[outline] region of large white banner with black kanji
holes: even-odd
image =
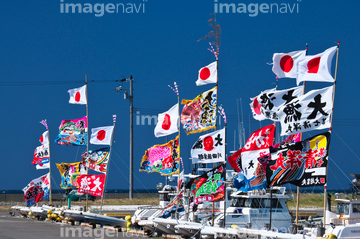
[[[278,112],[281,125],[281,135],[289,135],[297,133],[328,128],[330,127],[330,118],[332,110],[333,104],[333,86],[332,86],[317,90],[313,90],[304,95],[299,97],[300,98],[295,99],[281,107]]]
[[[208,163],[225,162],[226,158],[225,151],[225,129],[222,129],[217,131],[198,137],[200,138],[196,141],[191,150],[192,163]]]

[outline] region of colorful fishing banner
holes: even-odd
[[[280,108],[278,112],[281,125],[281,135],[288,135],[314,130],[329,128],[330,126],[330,117],[332,112],[333,102],[333,92],[334,86],[330,86],[322,89],[314,90],[310,91],[304,95],[301,96],[296,99],[294,99]]]
[[[284,105],[297,98],[303,94],[303,86],[291,88],[290,89],[280,90],[272,89],[266,90],[262,92],[257,96],[251,99],[250,107],[252,111],[254,119],[261,121],[267,119],[274,121],[279,121],[278,111],[280,107]]]
[[[93,196],[100,197],[103,195],[104,187],[105,183],[105,179],[106,175],[104,174],[100,174],[102,175],[80,175],[78,179],[79,185],[78,193],[85,193]]]
[[[228,157],[228,161],[231,166],[238,172],[238,176],[234,177],[233,184],[234,182],[234,187],[241,191],[247,192],[252,190],[259,189],[268,188],[266,177],[266,168],[268,161],[270,157],[270,153],[265,153],[261,154],[261,156],[257,158],[258,161],[254,177],[253,179],[249,180],[245,177],[243,172],[241,169],[241,158],[242,148],[232,155]],[[288,144],[300,141],[300,134],[294,134],[296,135],[291,135],[284,140],[280,143],[273,146],[275,148],[284,146]]]
[[[78,187],[78,176],[83,175],[81,174],[86,174],[86,167],[84,163],[82,162],[76,162],[74,163],[66,163],[56,164],[61,176],[61,182],[60,187],[64,189],[70,189],[73,187]]]
[[[49,153],[49,144],[45,144],[36,148],[34,152],[34,157],[32,163],[34,165],[38,165],[48,163],[49,161],[50,154]]]
[[[191,152],[192,164],[200,163],[210,163],[225,162],[226,158],[225,147],[225,128],[217,131],[201,136],[199,138],[192,147]]]
[[[34,179],[24,188],[22,190],[24,193],[24,197],[27,207],[29,207],[41,201],[48,199],[49,197],[50,178],[50,174],[48,173],[38,178]]]
[[[326,170],[328,162],[328,150],[330,142],[330,132],[325,132],[296,143],[281,146],[277,148],[270,147],[271,158],[268,161],[266,168],[266,176],[269,187],[290,183],[300,187],[321,186],[326,184]]]
[[[203,93],[198,96],[192,100],[182,100],[182,104],[186,104],[182,110],[181,115],[181,122],[186,133],[186,134],[202,132],[210,129],[215,128],[216,121],[216,117],[217,111],[216,113],[217,97],[217,86]]]
[[[143,156],[139,171],[144,171],[149,173],[156,172],[162,175],[170,175],[179,173],[180,164],[179,155],[180,151],[178,142],[179,136],[165,144],[161,145],[156,145],[146,150],[145,155]]]
[[[193,206],[203,203],[214,202],[224,200],[225,196],[224,180],[225,178],[225,170],[224,165],[220,165],[215,168],[207,172],[196,178],[191,179],[187,184],[186,188],[190,189],[194,196]]]
[[[59,135],[56,137],[55,142],[60,145],[86,145],[87,143],[87,118],[86,116],[84,117],[79,119],[69,120],[62,120],[61,124],[59,128]]]
[[[162,211],[160,215],[161,218],[167,218],[171,216],[171,214],[176,213],[183,212],[184,210],[184,204],[181,196],[176,196],[169,204],[169,205],[165,207]]]
[[[89,150],[89,151],[82,154],[82,158],[85,163],[86,163],[86,167],[93,170],[98,172],[105,173],[107,172],[108,163],[110,154],[109,149],[110,151],[110,147],[106,147],[96,150]]]

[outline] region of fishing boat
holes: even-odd
[[[107,225],[112,226],[117,226],[122,228],[126,228],[128,223],[126,220],[109,216],[94,213],[75,210],[68,210],[68,209],[63,211],[65,217],[66,217],[70,218],[70,222],[78,221],[80,223],[82,222],[95,224],[99,224],[103,226]]]

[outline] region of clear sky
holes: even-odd
[[[304,49],[309,44],[309,55],[319,53],[341,41],[330,154],[328,187],[335,189],[349,189],[349,173],[360,173],[360,160],[358,154],[358,137],[360,121],[359,104],[359,77],[356,72],[359,67],[360,5],[359,1],[279,0],[268,1],[258,0],[250,1],[172,0],[31,0],[3,1],[0,8],[1,49],[0,54],[1,148],[3,152],[0,189],[22,189],[31,180],[45,174],[47,170],[37,170],[31,165],[34,149],[40,145],[38,139],[46,129],[38,122],[46,118],[50,128],[53,189],[59,189],[60,177],[54,163],[80,161],[80,155],[87,150],[85,146],[78,147],[60,146],[53,143],[58,131],[61,120],[81,118],[86,115],[85,106],[69,104],[68,90],[84,85],[85,73],[88,77],[89,117],[90,128],[111,125],[113,113],[118,116],[116,127],[107,188],[127,189],[129,174],[129,101],[114,90],[119,83],[114,81],[133,75],[134,81],[134,120],[134,189],[154,188],[159,181],[165,182],[164,177],[138,171],[145,150],[155,144],[166,143],[166,137],[155,138],[153,132],[155,124],[136,124],[136,117],[153,116],[167,110],[177,102],[176,96],[167,85],[178,82],[181,99],[192,99],[199,94],[213,87],[213,85],[197,87],[195,83],[199,69],[215,60],[213,54],[208,51],[208,40],[196,42],[211,30],[207,23],[211,13],[217,11],[217,20],[223,30],[219,60],[219,103],[223,106],[228,117],[228,150],[239,149],[238,112],[241,98],[243,114],[239,116],[244,125],[246,139],[252,131],[272,123],[267,120],[260,123],[252,118],[249,107],[250,99],[264,90],[275,87],[275,76],[271,70],[272,54],[278,52],[287,52]],[[187,135],[181,130],[181,155],[184,160],[186,173],[190,172],[191,164],[189,157],[190,148],[201,134]],[[239,4],[246,7],[246,13],[220,11],[215,5],[220,3]],[[279,89],[295,87],[295,79],[279,79]],[[68,13],[65,6],[70,3],[80,4],[82,12]],[[330,84],[309,82],[306,86],[306,90],[326,87]],[[271,13],[267,6],[275,2],[282,8],[277,11],[273,4]],[[307,137],[322,131],[314,131],[303,134]],[[120,2],[128,7],[123,14]],[[125,82],[122,88],[129,88],[129,84]],[[119,6],[117,14],[113,6]],[[90,7],[93,13],[85,13]],[[332,69],[334,75],[335,57]],[[174,139],[174,134],[167,139]]]

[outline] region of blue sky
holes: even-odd
[[[214,56],[208,50],[208,40],[196,42],[212,29],[206,23],[214,9],[214,1],[166,0],[124,0],[64,0],[63,4],[68,3],[90,3],[93,7],[97,3],[143,4],[140,13],[105,13],[101,17],[91,13],[61,13],[61,0],[40,0],[26,1],[14,0],[1,3],[0,28],[2,33],[0,57],[1,117],[1,145],[3,153],[0,189],[21,189],[31,180],[45,174],[47,170],[37,170],[31,164],[34,150],[39,144],[38,139],[46,129],[38,122],[47,118],[50,130],[54,190],[59,188],[60,176],[54,163],[80,161],[80,156],[87,147],[66,147],[53,144],[61,120],[81,118],[86,115],[85,106],[68,104],[68,90],[84,85],[85,73],[88,77],[89,105],[89,128],[111,125],[113,113],[118,116],[114,138],[113,150],[107,188],[127,189],[129,172],[129,100],[124,100],[123,94],[113,91],[120,84],[114,81],[134,75],[134,106],[139,115],[156,115],[167,110],[177,102],[176,96],[167,85],[178,82],[181,99],[191,99],[214,86],[195,87],[198,69],[214,61]],[[359,173],[360,160],[358,154],[358,128],[360,124],[359,103],[359,77],[356,73],[359,63],[360,18],[358,12],[360,3],[355,1],[274,0],[270,3],[287,4],[287,13],[263,13],[259,11],[257,16],[252,16],[248,13],[217,13],[217,19],[222,28],[222,38],[219,61],[219,102],[224,108],[228,117],[228,150],[238,149],[238,98],[242,101],[243,117],[246,139],[252,131],[272,123],[268,121],[256,122],[250,115],[249,98],[257,95],[263,90],[275,87],[275,78],[270,65],[273,53],[302,50],[308,42],[310,55],[319,53],[341,41],[330,156],[328,188],[349,189],[349,173]],[[134,189],[154,188],[159,181],[165,182],[163,177],[138,171],[141,159],[146,149],[155,144],[166,143],[166,138],[155,138],[153,132],[155,125],[134,125]],[[184,160],[186,174],[190,169],[189,150],[200,134],[187,136],[181,131],[181,155]],[[295,87],[295,79],[279,79],[279,89]],[[306,91],[327,86],[330,84],[309,82],[306,86]],[[261,4],[269,1],[234,1],[225,3]],[[321,131],[312,131],[303,137],[308,137]],[[294,13],[289,12],[295,6]],[[122,86],[128,88],[128,82]]]

